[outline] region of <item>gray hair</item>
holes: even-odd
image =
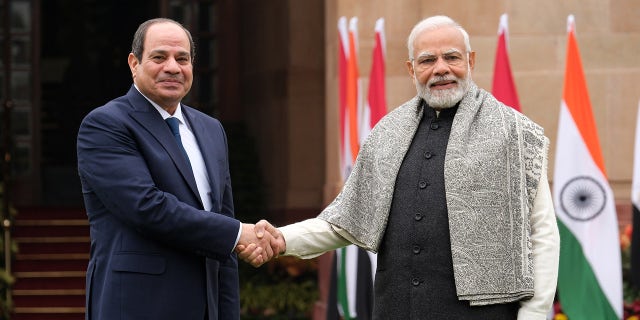
[[[443,27],[453,27],[458,29],[462,33],[464,40],[467,53],[471,52],[471,48],[468,34],[465,29],[452,19],[446,16],[440,15],[436,16],[433,16],[425,19],[416,24],[412,30],[408,38],[407,43],[408,52],[410,61],[414,59],[413,54],[414,47],[414,43],[419,34],[427,30],[434,30]]]
[[[146,36],[146,34],[150,26],[160,23],[172,23],[182,28],[185,32],[188,38],[190,45],[190,52],[192,63],[195,57],[195,44],[190,32],[180,23],[174,20],[167,18],[156,18],[145,21],[141,24],[136,31],[132,43],[132,51],[131,51],[138,61],[142,61],[142,56],[144,49],[144,43]]]

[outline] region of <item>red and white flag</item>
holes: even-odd
[[[500,19],[498,31],[498,40],[494,68],[494,72],[492,88],[492,93],[499,101],[521,112],[521,109],[511,69],[508,51],[508,18],[507,14],[503,14]]]
[[[385,59],[386,55],[384,25],[384,19],[380,18],[376,21],[375,28],[375,44],[373,49],[372,64],[370,72],[368,94],[365,106],[361,116],[360,127],[360,144],[362,144],[371,130],[381,118],[385,116],[387,112],[386,99],[385,74]]]
[[[351,160],[348,134],[347,109],[347,67],[349,63],[349,40],[346,17],[340,17],[338,21],[338,38],[339,42],[338,65],[338,86],[339,106],[340,152],[340,172],[344,182],[346,178],[346,172],[351,170],[346,167],[351,165]]]

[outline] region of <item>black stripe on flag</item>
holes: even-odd
[[[632,204],[633,217],[631,244],[631,264],[630,268],[631,278],[631,282],[636,288],[640,288],[640,212],[636,203]]]

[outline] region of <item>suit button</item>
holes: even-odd
[[[414,254],[418,254],[420,253],[421,249],[418,245],[414,245],[413,248],[413,252]]]
[[[428,152],[425,152],[424,155],[425,158],[428,159],[432,158],[433,154],[432,156],[432,153]]]
[[[437,123],[432,123],[430,126],[431,129],[435,130],[439,128],[439,124]]]
[[[416,221],[418,221],[422,220],[423,216],[421,213],[415,213],[414,220]]]
[[[411,281],[412,285],[415,286],[419,286],[420,282],[420,280],[416,278],[413,278]]]
[[[428,187],[428,183],[425,181],[420,181],[419,184],[419,188],[422,189],[426,188],[427,185]]]

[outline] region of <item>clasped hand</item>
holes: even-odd
[[[261,220],[255,224],[242,224],[242,231],[237,245],[235,250],[238,254],[239,258],[255,267],[258,267],[284,252],[286,248],[284,237],[278,229],[265,220]]]

